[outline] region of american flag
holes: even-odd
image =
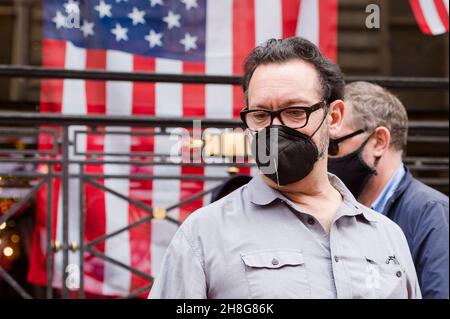
[[[443,34],[449,31],[449,0],[410,0],[410,4],[412,8],[415,17],[422,33],[429,35],[438,35]]]
[[[253,47],[270,38],[283,38],[295,35],[303,36],[317,44],[330,59],[336,60],[337,32],[337,0],[93,0],[77,1],[45,0],[44,9],[43,66],[81,70],[92,69],[133,72],[188,73],[226,75],[240,75],[243,60]],[[104,82],[87,80],[44,80],[41,89],[41,111],[74,114],[140,115],[181,117],[236,118],[244,104],[241,88],[228,85],[203,85],[159,83]],[[153,276],[157,277],[160,262],[167,246],[176,230],[176,225],[165,220],[154,220],[122,233],[95,247],[100,251],[112,258]],[[91,240],[125,226],[147,215],[142,210],[112,195],[90,186],[85,186],[85,240]],[[100,183],[124,195],[143,202],[152,207],[166,207],[212,186],[211,182],[168,180],[141,181],[131,180],[104,179]],[[100,295],[121,296],[146,285],[148,281],[126,270],[87,254],[85,258],[85,288],[87,292]],[[91,151],[117,153],[143,151],[167,154],[172,143],[167,136],[145,137],[132,137],[124,135],[89,136],[78,140],[78,151]],[[87,165],[86,171],[90,173],[176,175],[190,174],[227,176],[225,168],[211,167],[165,166],[143,167],[108,164],[101,166]],[[29,280],[34,283],[45,284],[45,235],[46,195],[43,191],[38,194],[36,220]],[[70,180],[69,217],[69,242],[79,242],[78,233],[79,221],[78,180]],[[53,186],[53,237],[61,242],[61,182],[56,180]],[[194,210],[210,202],[206,197],[176,210],[170,215],[181,222]],[[54,255],[54,287],[61,287],[61,252]],[[77,265],[80,261],[76,253],[70,253],[69,263]],[[52,147],[46,140],[40,139],[40,148]],[[70,172],[77,172],[78,167],[70,167]]]

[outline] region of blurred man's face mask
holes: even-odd
[[[370,167],[363,158],[362,151],[372,135],[371,135],[354,151],[341,157],[328,157],[328,171],[340,178],[356,199],[357,199],[372,176],[377,174],[376,169],[379,159],[378,157],[375,161],[374,167]],[[330,139],[329,148],[329,155],[336,155],[339,151],[339,143],[347,139],[365,132],[363,130],[359,130],[338,139]]]

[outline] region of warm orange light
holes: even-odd
[[[6,228],[6,222],[2,222],[4,223],[0,224],[0,230],[2,230]]]
[[[14,243],[18,243],[20,241],[20,237],[17,235],[15,234],[11,236],[11,241]]]

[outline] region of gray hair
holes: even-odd
[[[406,151],[408,128],[408,116],[405,108],[399,99],[392,93],[378,85],[368,82],[358,81],[346,85],[344,95],[345,102],[350,104],[353,109],[350,116],[350,122],[354,129],[364,129],[369,132],[373,132],[377,127],[382,126],[386,127],[390,131],[391,137],[391,147],[396,150],[401,152]]]

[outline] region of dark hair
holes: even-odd
[[[255,47],[252,51],[246,58],[244,62],[244,66],[243,88],[247,103],[247,92],[251,78],[254,72],[258,66],[274,63],[280,63],[287,62],[292,60],[299,59],[312,64],[318,72],[321,86],[321,94],[323,99],[329,103],[339,99],[343,99],[344,93],[344,86],[345,84],[343,75],[339,67],[334,63],[322,55],[318,47],[308,40],[298,37],[291,37],[284,39],[271,39],[259,46]]]

